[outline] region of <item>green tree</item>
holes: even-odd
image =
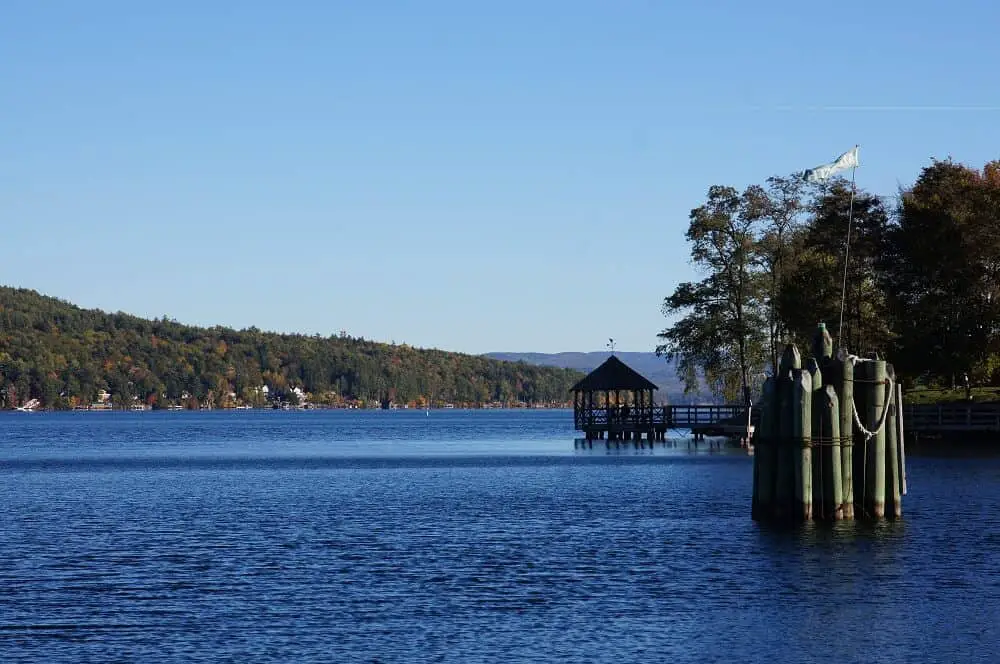
[[[661,342],[656,352],[677,361],[679,377],[685,382],[685,391],[690,392],[699,389],[699,374],[703,375],[712,393],[730,400],[750,400],[750,378],[762,369],[765,361],[766,325],[756,229],[762,214],[762,198],[760,188],[752,187],[741,193],[732,187],[714,186],[709,189],[706,203],[691,211],[686,238],[691,244],[691,257],[696,266],[705,276],[701,281],[681,283],[663,303],[663,312],[667,317],[683,316],[658,335]]]
[[[884,285],[879,273],[880,257],[885,250],[889,223],[888,215],[880,198],[863,191],[857,191],[854,196],[852,212],[850,184],[840,180],[817,192],[809,204],[810,216],[806,224],[791,234],[791,254],[778,303],[779,314],[791,340],[807,345],[818,322],[825,322],[834,336],[836,345],[862,353],[879,352],[885,354],[893,338],[886,313]],[[843,329],[839,329],[844,278],[845,249],[850,218],[851,238]]]
[[[788,339],[788,330],[780,309],[780,301],[789,271],[794,267],[794,235],[802,224],[802,216],[807,207],[804,199],[806,185],[799,175],[785,177],[773,176],[766,181],[766,189],[762,190],[761,221],[759,248],[759,260],[765,274],[766,290],[765,302],[768,331],[768,357],[772,374],[777,374],[780,355],[784,344]]]
[[[6,394],[8,408],[35,397],[51,408],[71,399],[91,404],[99,389],[110,389],[119,407],[131,406],[133,396],[158,404],[162,393],[172,402],[227,404],[230,391],[259,404],[263,385],[279,394],[295,384],[310,394],[336,390],[338,400],[392,396],[399,402],[413,401],[422,394],[464,402],[479,402],[502,387],[512,400],[566,400],[568,388],[581,377],[577,371],[530,366],[441,351],[415,349],[405,345],[389,346],[343,335],[326,337],[264,333],[256,329],[200,328],[182,325],[166,318],[150,321],[127,315],[84,310],[26,289],[0,288],[0,394]],[[194,399],[181,398],[186,393]]]
[[[899,333],[897,349],[899,367],[912,375],[953,384],[957,375],[968,373],[975,382],[998,381],[1000,362],[1000,235],[1000,162],[991,162],[981,171],[950,161],[935,161],[923,170],[912,188],[902,193],[898,226],[892,231],[883,267],[894,323]]]

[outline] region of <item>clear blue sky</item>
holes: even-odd
[[[745,185],[820,164],[859,142],[862,146],[858,184],[884,195],[912,181],[933,156],[979,165],[1000,156],[1000,10],[995,2],[789,2],[519,1],[208,1],[6,0],[0,20],[0,210],[4,246],[0,282],[32,288],[86,306],[190,322],[325,334],[338,332],[467,352],[597,350],[612,336],[623,350],[651,350],[664,323],[659,304],[678,282],[693,277],[683,236],[689,214],[712,184]]]

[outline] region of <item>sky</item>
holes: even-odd
[[[181,0],[160,3],[101,0],[5,0],[0,21],[0,284],[29,288],[84,306],[191,323],[327,335],[339,333],[462,352],[603,350],[610,337],[620,350],[652,351],[665,324],[660,304],[679,282],[697,279],[684,238],[689,213],[715,184],[745,186],[818,165],[860,143],[859,186],[886,196],[911,183],[932,158],[951,158],[978,167],[1000,156],[1000,4],[988,1],[830,2],[485,1]]]

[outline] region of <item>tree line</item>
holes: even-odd
[[[662,310],[672,323],[659,333],[658,353],[677,359],[679,375],[691,391],[703,381],[708,389],[727,400],[740,400],[756,390],[766,374],[776,374],[781,349],[790,341],[807,348],[818,322],[825,322],[837,346],[868,357],[876,354],[893,362],[905,385],[951,386],[966,373],[974,384],[1000,386],[1000,160],[978,169],[949,160],[935,160],[923,169],[913,185],[885,198],[857,188],[842,177],[811,185],[797,175],[773,177],[740,191],[728,186],[710,186],[706,200],[690,214],[686,235],[700,280],[682,283],[664,300]],[[852,217],[849,253],[845,252],[849,221]],[[846,283],[846,296],[843,311],[841,293]]]
[[[30,290],[0,287],[0,398],[7,409],[37,398],[45,408],[67,408],[91,404],[102,390],[111,394],[114,406],[125,408],[138,403],[155,407],[171,405],[224,407],[239,404],[262,406],[269,400],[296,402],[300,391],[309,394],[311,403],[323,405],[394,402],[422,407],[452,403],[458,405],[519,402],[534,403],[567,402],[569,389],[582,375],[577,371],[494,360],[485,357],[381,343],[341,335],[328,337],[270,333],[253,328],[241,330],[187,326],[169,319],[149,320],[121,313],[86,310]]]

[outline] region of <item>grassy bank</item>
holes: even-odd
[[[919,387],[908,391],[904,394],[904,402],[910,404],[931,404],[964,403],[968,401],[965,388],[953,389],[944,389]],[[993,387],[971,388],[971,401],[977,403],[1000,402],[1000,388]]]

